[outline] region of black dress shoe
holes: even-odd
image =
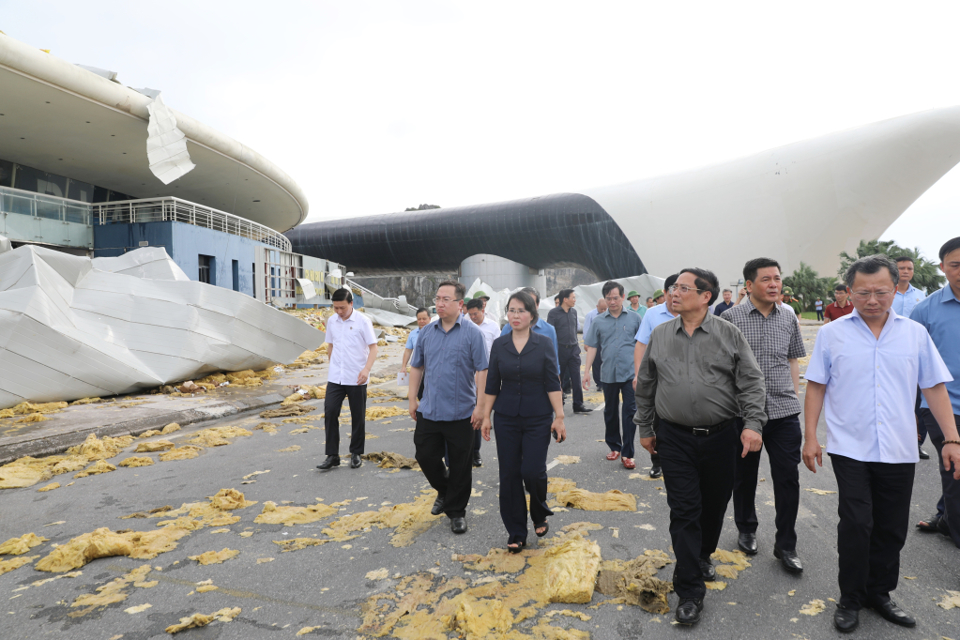
[[[444,502],[445,501],[444,496],[440,496],[438,495],[431,510],[431,515],[435,516],[439,515],[443,512]]]
[[[678,606],[675,614],[675,618],[678,624],[691,626],[696,624],[700,621],[703,608],[703,599],[681,599]]]
[[[797,574],[801,573],[803,570],[802,564],[798,556],[795,551],[787,551],[780,549],[776,544],[774,547],[774,556],[781,561],[781,563],[786,571],[790,573]]]
[[[703,559],[699,559],[699,564],[704,581],[715,581],[717,577],[716,570],[709,559]]]
[[[919,455],[920,459],[925,460],[930,459],[930,455],[923,450],[923,449],[918,447]]]
[[[480,453],[476,450],[473,455],[473,466],[476,467],[482,467],[482,459]]]
[[[351,462],[350,467],[353,469],[359,468],[362,464],[362,460],[360,454],[351,454]]]
[[[332,467],[340,465],[340,459],[339,455],[328,455],[322,464],[317,465],[317,469],[326,470]]]
[[[838,604],[834,616],[834,624],[837,630],[843,633],[849,633],[857,629],[859,622],[859,611],[845,608]]]
[[[451,531],[455,534],[464,534],[467,530],[467,525],[464,517],[457,517],[451,519]]]
[[[738,537],[738,548],[748,555],[755,555],[758,551],[758,545],[756,535],[755,533],[740,533]]]
[[[662,468],[658,465],[653,465],[649,473],[649,478],[660,478],[662,475]]]
[[[574,414],[588,414],[592,412],[594,410],[581,405],[579,408],[575,407],[574,410]]]
[[[867,605],[873,609],[882,617],[888,621],[901,626],[911,628],[916,625],[916,620],[897,606],[891,599],[884,603],[874,602]]]

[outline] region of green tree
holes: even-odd
[[[860,258],[872,255],[883,254],[895,260],[897,257],[908,256],[914,259],[915,272],[911,282],[914,287],[925,291],[929,294],[943,287],[945,283],[945,277],[939,273],[938,263],[925,259],[920,253],[918,248],[903,248],[897,245],[895,241],[891,240],[883,241],[873,240],[860,242],[856,252],[856,256],[852,256],[845,252],[841,252],[840,257],[841,262],[838,276],[842,280],[846,271],[853,262]]]
[[[794,271],[792,275],[783,278],[784,286],[792,289],[794,296],[799,299],[803,310],[810,310],[814,308],[814,303],[818,296],[826,303],[835,283],[834,278],[824,277],[819,277],[817,272],[809,265],[801,261],[799,268]]]

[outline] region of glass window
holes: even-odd
[[[11,162],[0,159],[0,186],[5,187],[12,187],[13,169],[13,163]]]
[[[70,199],[88,203],[93,202],[94,190],[94,185],[76,180],[70,179],[68,185],[67,197]]]
[[[66,197],[67,182],[67,178],[22,165],[18,165],[14,187],[18,189],[59,197]]]

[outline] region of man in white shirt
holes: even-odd
[[[317,468],[327,470],[340,464],[339,447],[340,441],[339,418],[344,398],[348,398],[352,422],[352,431],[349,449],[351,456],[351,468],[359,468],[362,464],[361,456],[364,452],[365,436],[366,388],[370,372],[377,356],[377,341],[370,320],[353,310],[353,294],[348,289],[342,288],[334,292],[332,299],[335,314],[327,322],[326,343],[330,361],[324,406],[324,411],[326,442],[325,447],[326,459]]]
[[[480,298],[476,296],[465,304],[467,313],[473,323],[478,326],[482,334],[484,346],[488,360],[491,352],[494,340],[500,336],[500,326],[485,314],[485,302]],[[473,457],[473,466],[482,467],[482,458],[480,454],[481,439],[481,430],[476,430]]]
[[[840,600],[833,621],[840,632],[852,632],[859,624],[859,609],[869,607],[890,622],[912,628],[917,622],[889,598],[899,579],[899,556],[906,538],[915,468],[918,457],[914,412],[915,390],[919,386],[945,437],[942,455],[945,468],[960,479],[960,444],[945,383],[954,380],[924,326],[900,315],[891,309],[899,275],[896,265],[884,255],[860,258],[848,270],[844,278],[852,291],[854,311],[820,328],[806,374],[804,463],[813,473],[822,462],[822,452],[816,435],[820,412],[826,407],[827,445],[839,491],[838,543]]]
[[[607,306],[605,298],[600,298],[597,303],[596,308],[591,310],[586,314],[581,334],[585,337],[588,335],[591,324],[598,315],[607,311]],[[598,351],[592,365],[592,376],[595,381],[597,391],[602,391],[602,383],[600,380],[600,373],[602,362],[601,353]]]

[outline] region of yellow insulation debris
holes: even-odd
[[[596,590],[601,594],[613,597],[615,601],[638,606],[652,613],[665,614],[671,610],[667,602],[667,594],[673,590],[672,583],[657,578],[657,571],[673,561],[666,554],[659,550],[649,551],[628,562],[620,560],[602,562],[596,584]]]
[[[556,477],[549,477],[548,482],[547,493],[556,493],[569,491],[576,488],[576,482],[568,479]]]
[[[547,560],[547,566],[545,572],[545,590],[550,602],[561,603],[590,603],[601,559],[600,549],[597,544],[578,535],[574,535],[560,543],[547,549],[544,554]]]
[[[234,489],[221,489],[217,494],[208,498],[208,502],[185,503],[177,510],[167,509],[156,510],[148,514],[140,514],[144,517],[153,518],[175,518],[171,520],[165,520],[158,522],[156,526],[180,528],[190,530],[195,530],[206,527],[223,527],[238,522],[241,517],[232,515],[232,510],[245,508],[257,502],[245,500],[244,494]],[[130,514],[132,518],[139,514]]]
[[[176,548],[176,541],[188,534],[188,531],[174,528],[166,528],[159,531],[115,533],[106,528],[101,528],[92,532],[83,534],[56,548],[36,564],[36,570],[60,573],[77,569],[98,558],[116,556],[127,556],[138,559],[151,559],[160,554]]]
[[[127,458],[120,462],[118,466],[125,467],[141,467],[153,465],[154,463],[153,459],[149,457],[143,456],[141,457],[135,456]]]
[[[316,406],[298,405],[292,405],[282,406],[278,409],[266,410],[259,414],[260,418],[267,419],[280,417],[297,416],[316,410]]]
[[[220,587],[210,584],[208,585],[203,585],[196,588],[197,593],[203,593],[218,590]]]
[[[160,435],[163,433],[159,430],[153,429],[144,432],[139,435],[137,439],[144,439],[156,436],[156,435]]]
[[[409,414],[408,410],[398,407],[387,407],[378,406],[374,407],[366,408],[365,414],[366,420],[376,420],[389,417],[407,415]]]
[[[221,427],[214,427],[201,430],[191,439],[187,442],[205,447],[211,447],[222,446],[231,444],[230,438],[245,436],[250,436],[251,432],[243,428],[232,426],[223,426]]]
[[[66,402],[36,403],[24,402],[10,408],[0,410],[0,419],[34,414],[39,414],[56,413],[68,406]]]
[[[22,555],[28,552],[30,549],[40,545],[49,539],[36,535],[32,532],[23,535],[18,538],[11,538],[2,544],[0,544],[0,555]]]
[[[160,461],[166,461],[185,460],[198,457],[203,448],[191,445],[185,445],[160,454],[159,457]]]
[[[180,424],[176,423],[170,423],[161,430],[161,434],[166,435],[181,430]]]
[[[152,442],[139,443],[133,453],[146,453],[164,451],[172,449],[175,447],[174,443],[168,440],[159,440]]]
[[[33,423],[47,421],[51,419],[40,413],[33,413],[21,418],[14,421],[16,423]]]
[[[224,608],[209,615],[196,613],[188,617],[180,618],[179,624],[169,626],[164,630],[171,635],[187,629],[202,627],[207,625],[216,620],[224,622],[229,622],[242,612],[240,607],[233,608]]]
[[[375,462],[382,468],[395,468],[420,469],[415,459],[406,457],[392,452],[383,451],[381,452],[373,452],[361,455],[362,459]]]
[[[557,501],[562,506],[594,511],[636,511],[636,499],[634,495],[615,490],[608,491],[604,493],[596,493],[581,489],[570,489],[572,490],[557,492],[556,497]]]
[[[285,552],[301,550],[309,546],[319,546],[334,541],[331,539],[299,538],[294,538],[294,539],[278,541],[272,541],[281,547],[281,551]]]
[[[134,438],[131,436],[125,436],[114,438],[106,436],[102,439],[98,439],[96,434],[91,433],[81,445],[71,447],[65,452],[69,455],[77,455],[86,457],[88,460],[107,459],[117,456],[124,448],[132,443]]]
[[[239,554],[239,550],[232,550],[225,548],[218,552],[209,551],[199,555],[192,556],[188,556],[190,560],[195,560],[201,565],[219,564],[231,559]]]
[[[939,607],[948,610],[954,608],[960,608],[960,591],[947,590],[947,595],[943,596],[941,601],[937,603]]]
[[[81,478],[111,472],[116,470],[117,467],[103,460],[99,460],[94,463],[84,470],[74,475],[74,478]]]
[[[65,455],[48,456],[43,458],[23,457],[0,467],[0,489],[29,487],[39,482],[48,480],[55,475],[78,471],[85,468],[92,462],[111,458],[117,455],[134,440],[131,436],[116,438],[105,437],[101,440],[94,434],[90,434],[83,444],[69,448]]]
[[[255,427],[254,430],[262,430],[272,435],[278,432],[278,428],[275,424],[268,422],[262,422]]]
[[[60,483],[55,482],[40,488],[36,491],[41,492],[46,492],[54,490],[61,487]]]
[[[747,557],[742,551],[738,550],[730,551],[719,549],[711,555],[711,559],[725,564],[720,564],[715,567],[717,575],[729,579],[737,579],[739,573],[748,567],[752,566]]]
[[[81,617],[99,608],[125,601],[129,594],[126,589],[129,585],[140,586],[144,584],[144,579],[151,570],[150,564],[145,564],[102,586],[97,588],[95,594],[83,594],[77,597],[70,608],[85,607],[79,611],[71,612],[69,617]]]
[[[9,559],[11,560],[0,561],[0,576],[8,572],[12,571],[32,562],[41,556],[37,555]]]
[[[286,526],[290,526],[315,522],[323,518],[336,514],[340,510],[321,503],[305,507],[277,506],[275,502],[268,501],[264,503],[262,513],[255,518],[254,522],[260,524],[282,524]]]
[[[276,451],[281,452],[293,452],[298,451],[302,448],[298,445],[294,445]]]
[[[809,602],[800,609],[799,612],[806,615],[813,616],[817,615],[825,610],[825,602],[821,599],[814,599]]]
[[[76,400],[70,403],[70,406],[92,404],[101,402],[101,398],[97,397],[92,397],[90,398],[84,398]]]

